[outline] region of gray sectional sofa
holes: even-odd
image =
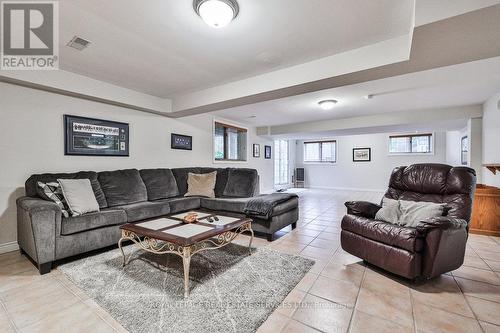
[[[159,216],[197,209],[212,210],[238,216],[243,215],[246,203],[258,194],[259,178],[256,170],[239,168],[178,168],[176,169],[150,169],[138,170],[134,169],[99,172],[81,172],[65,174],[42,174],[32,175],[25,183],[26,196],[17,199],[18,233],[18,242],[21,249],[36,262],[41,274],[49,272],[54,262],[61,259],[116,244],[121,235],[119,226],[125,223],[151,219]],[[40,192],[37,182],[52,182],[58,179],[83,179],[90,179],[90,182],[101,211],[80,216],[64,218],[60,208],[55,203],[41,199]],[[291,224],[294,229],[299,214],[297,197],[292,197],[276,205],[267,216],[247,215],[252,218],[254,231],[266,234],[270,242],[276,231]],[[215,198],[186,197],[188,173],[206,173],[217,171]]]

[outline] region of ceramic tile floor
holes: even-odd
[[[316,190],[307,190],[299,194],[301,213],[297,229],[292,231],[288,228],[278,233],[279,238],[270,244],[262,238],[254,241],[255,246],[268,246],[278,251],[305,256],[314,259],[316,263],[311,270],[288,296],[284,302],[260,328],[258,332],[417,332],[500,332],[500,237],[469,235],[465,264],[458,270],[417,286],[370,266],[366,268],[360,259],[345,253],[340,247],[340,221],[345,212],[344,201],[357,200],[379,201],[383,193],[367,192]],[[0,332],[126,332],[115,320],[69,281],[56,269],[49,274],[40,277],[34,266],[17,251],[0,255]],[[244,237],[237,241],[247,245],[248,239]]]

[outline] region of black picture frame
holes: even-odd
[[[253,144],[253,157],[256,158],[260,158],[260,144]]]
[[[265,145],[265,153],[264,155],[265,159],[271,159],[272,149],[271,151],[271,146]]]
[[[463,165],[467,166],[468,164],[468,148],[469,144],[468,140],[468,136],[463,136],[461,139],[461,152],[460,150],[461,156],[461,165]]]
[[[114,156],[129,157],[129,124],[121,122],[92,118],[70,115],[64,115],[64,131],[65,135],[64,150],[64,155],[95,156]]]
[[[192,136],[171,133],[171,149],[190,150],[192,150]]]
[[[371,148],[353,148],[353,162],[370,162],[371,160]],[[360,157],[359,153],[363,154],[363,156],[368,156],[366,157]]]

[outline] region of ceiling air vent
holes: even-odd
[[[82,50],[86,48],[91,42],[84,39],[80,37],[76,36],[72,38],[72,40],[68,42],[67,46],[74,48],[81,51]]]

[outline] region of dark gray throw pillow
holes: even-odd
[[[252,197],[255,191],[256,181],[258,176],[257,171],[253,169],[246,169],[238,168],[240,169],[230,168],[228,174],[228,178],[226,186],[224,190],[223,195],[227,197]]]
[[[179,191],[175,177],[170,169],[144,169],[140,171],[140,175],[143,180],[146,187],[149,201],[164,199],[175,197],[179,195]]]

